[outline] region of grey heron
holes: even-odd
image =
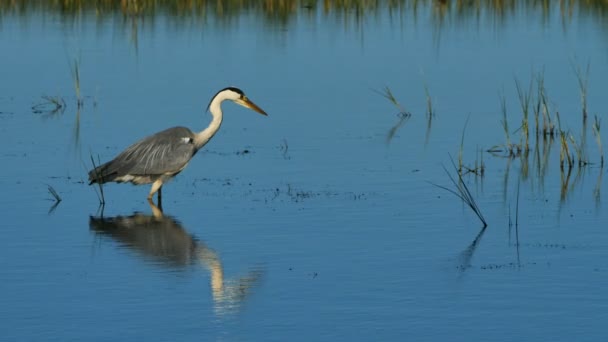
[[[118,182],[116,183],[130,182],[136,185],[145,184],[152,184],[151,189],[147,198],[150,203],[154,194],[158,192],[158,199],[160,205],[163,184],[182,171],[197,152],[214,136],[221,126],[223,117],[221,106],[223,101],[230,100],[240,105],[253,110],[263,115],[267,115],[267,113],[251,101],[240,89],[233,87],[228,87],[219,91],[211,100],[207,108],[212,116],[211,122],[205,129],[196,133],[185,127],[172,127],[149,136],[131,145],[113,159],[89,171],[89,185],[96,183]]]

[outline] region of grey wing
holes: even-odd
[[[145,138],[129,147],[121,153],[113,160],[97,168],[89,173],[89,177],[92,182],[100,180],[103,182],[112,180],[127,175],[152,175],[175,174],[182,170],[197,151],[193,143],[194,135],[188,128],[182,127],[175,127],[157,133]]]
[[[146,138],[128,148],[117,157],[115,161],[123,165],[127,174],[146,175],[157,175],[178,172],[188,163],[194,154],[195,150],[193,143],[194,135],[189,129],[182,127],[175,127],[160,132]]]

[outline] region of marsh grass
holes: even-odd
[[[53,196],[54,200],[54,201],[53,205],[49,208],[48,213],[49,215],[53,213],[58,206],[62,200],[62,199],[57,192],[51,185],[47,184],[47,188],[49,193]]]
[[[106,205],[105,204],[105,199],[103,185],[101,182],[97,182],[98,187],[99,191],[98,190],[94,188],[99,201],[100,206]],[[96,164],[93,156],[91,152],[90,157],[90,159],[92,163],[93,169],[94,170],[96,174],[96,178],[100,179],[101,178],[99,174],[98,174],[96,170],[97,166],[101,164],[99,156],[98,157],[98,163]]]
[[[432,98],[430,94],[429,89],[426,83],[425,82],[424,87],[426,99],[426,107],[427,111],[426,112],[427,118],[430,122],[435,115],[435,110],[432,102]]]
[[[572,144],[572,148],[573,148],[576,155],[575,159],[573,155],[572,157],[572,161],[577,163],[579,167],[585,166],[589,163],[587,159],[586,152],[581,142],[580,145],[571,133],[569,136],[570,143]]]
[[[502,145],[495,145],[486,151],[493,154],[501,153],[509,157],[515,157],[521,154],[522,150],[522,145],[518,144],[512,143],[508,120],[508,113],[506,101],[504,91],[499,93],[500,104],[502,117],[500,123],[504,133],[506,142]]]
[[[425,146],[427,146],[429,141],[432,125],[433,120],[436,116],[436,112],[435,108],[433,104],[432,97],[430,94],[429,88],[426,82],[423,83],[425,93],[426,101],[426,113],[427,123],[425,135]]]
[[[509,245],[511,245],[511,241],[512,231],[513,227],[515,230],[515,241],[514,245],[516,249],[516,255],[517,263],[518,267],[521,267],[520,258],[520,253],[519,249],[520,245],[519,238],[519,208],[520,190],[521,178],[519,178],[517,184],[515,204],[515,218],[513,221],[511,210],[511,203],[509,204],[508,221],[508,227]]]
[[[79,106],[76,111],[76,112],[73,131],[73,144],[74,150],[78,156],[79,154],[80,156],[81,148],[80,140],[81,116],[81,109]]]
[[[465,165],[464,160],[464,142],[466,131],[470,117],[467,117],[462,131],[460,147],[458,153],[458,163],[457,170],[459,174],[464,175],[471,173],[472,174],[483,177],[485,170],[485,165],[483,159],[483,151],[478,149],[476,152],[476,158],[473,167]]]
[[[570,150],[568,142],[568,133],[560,130],[560,167],[563,171],[565,165],[567,165],[569,169],[571,169],[574,163],[572,155],[570,154]]]
[[[566,199],[569,192],[570,186],[570,179],[572,172],[572,168],[568,168],[567,170],[561,169],[560,172],[560,185],[561,183],[560,192],[560,203],[564,203]]]
[[[292,158],[289,155],[289,146],[286,138],[282,139],[282,142],[279,148],[280,152],[281,151],[283,159],[288,160]]]
[[[62,201],[62,199],[56,191],[52,186],[47,184],[47,188],[49,193],[52,195],[54,199],[57,203]]]
[[[529,115],[533,83],[530,81],[529,85],[527,90],[524,90],[517,79],[515,79],[515,83],[520,104],[523,116],[521,126],[522,133],[523,137],[522,142],[524,151],[529,151]]]
[[[516,249],[517,263],[518,267],[521,267],[520,257],[520,253],[519,246],[520,248],[519,233],[519,209],[520,189],[520,185],[521,179],[519,179],[517,185],[516,204],[515,225],[515,229]]]
[[[521,180],[518,180],[517,186],[516,199],[516,206],[515,221],[515,225],[516,229],[518,228],[519,224],[519,208],[520,190],[520,184]]]
[[[62,97],[56,96],[42,96],[42,102],[35,104],[32,108],[33,113],[37,114],[44,113],[51,115],[59,114],[64,112],[67,107],[65,101]]]
[[[391,142],[394,137],[399,129],[411,118],[411,113],[406,110],[399,102],[393,94],[389,87],[387,85],[382,91],[374,90],[375,92],[388,100],[398,109],[398,119],[396,123],[389,129],[386,140],[387,144]]]
[[[506,144],[505,146],[509,151],[511,146],[511,145],[509,128],[507,116],[507,111],[506,98],[503,91],[499,94],[500,100],[501,110],[502,116],[501,125],[503,129],[505,136],[506,140]]]
[[[485,165],[483,155],[484,151],[480,148],[477,149],[477,154],[478,158],[476,158],[475,162],[475,166],[474,170],[476,174],[478,174],[483,177],[483,176],[485,172]]]
[[[388,100],[398,109],[400,114],[409,115],[407,116],[411,115],[399,102],[393,94],[391,90],[387,85],[382,91],[374,90],[374,92],[375,92]]]
[[[81,95],[80,74],[80,63],[78,59],[74,59],[74,60],[71,67],[73,83],[76,97],[77,105],[78,108],[82,107],[83,103],[83,100]]]
[[[452,175],[445,166],[442,166],[444,170],[448,176],[453,185],[456,190],[434,183],[429,183],[435,186],[451,193],[462,200],[476,215],[482,223],[484,229],[488,225],[478,205],[466,184],[463,179],[463,177],[460,172],[459,173],[455,162],[450,155],[450,159],[455,171],[456,171],[456,176]]]
[[[392,140],[396,134],[399,129],[411,118],[411,115],[401,112],[397,114],[398,118],[397,122],[390,128],[387,134],[386,143],[389,144]]]
[[[598,178],[596,182],[596,184],[593,191],[593,196],[596,204],[596,208],[600,208],[601,200],[601,188],[603,173],[603,165],[599,170],[598,174]]]
[[[600,130],[601,119],[596,115],[594,117],[594,121],[592,127],[592,129],[599,152],[600,156],[600,164],[602,168],[604,164],[604,156],[602,143],[601,139]]]
[[[459,260],[459,264],[458,268],[463,272],[470,268],[471,268],[471,260],[474,255],[476,250],[479,245],[484,234],[486,230],[486,226],[482,227],[473,240],[459,255],[458,260]]]
[[[551,118],[550,113],[548,97],[544,82],[544,70],[536,75],[537,93],[535,98],[536,102],[533,107],[535,126],[535,131],[537,139],[540,135],[545,139],[556,136],[555,126]],[[540,121],[542,116],[542,127]]]
[[[469,117],[468,115],[464,125],[461,136],[461,141],[459,150],[458,155],[458,166],[457,170],[459,174],[462,174],[464,165],[463,159],[464,147],[464,141],[466,130],[469,121]]]
[[[582,112],[583,120],[587,120],[587,99],[588,83],[590,71],[590,64],[588,62],[584,73],[580,66],[575,66],[572,61],[572,68],[574,69],[577,79],[579,87],[580,93],[581,108]]]

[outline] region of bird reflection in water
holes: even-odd
[[[223,315],[236,312],[249,295],[252,289],[260,280],[264,271],[260,269],[253,269],[244,276],[233,279],[225,279],[223,267],[219,256],[202,242],[196,239],[185,230],[177,220],[163,214],[162,210],[151,203],[152,215],[147,215],[136,213],[130,216],[102,217],[90,217],[89,225],[91,230],[98,235],[111,238],[136,252],[143,257],[153,259],[168,267],[181,268],[200,263],[210,271],[210,285],[216,314]]]

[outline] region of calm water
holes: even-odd
[[[607,24],[600,9],[573,8],[566,16],[557,3],[547,11],[521,5],[505,13],[484,9],[467,14],[422,2],[417,10],[378,8],[364,12],[295,8],[286,21],[247,9],[224,17],[176,17],[162,12],[139,20],[117,14],[97,17],[91,9],[67,18],[50,9],[2,12],[0,23],[0,127],[2,246],[0,250],[0,339],[10,341],[55,340],[275,340],[380,340],[496,340],[603,341],[608,317],[608,217],[605,209],[606,175],[592,129],[595,115],[604,118],[608,105],[604,92],[608,71]],[[110,184],[104,188],[107,203],[101,211],[95,189],[86,184],[91,155],[105,162],[137,139],[170,126],[184,125],[200,131],[209,121],[206,105],[216,91],[228,85],[237,86],[270,114],[267,118],[225,102],[225,121],[220,132],[175,180],[164,187],[163,216],[144,201],[150,187]],[[450,155],[456,158],[463,142],[463,163],[473,168],[479,151],[504,143],[500,94],[504,94],[511,141],[520,142],[522,118],[514,78],[525,86],[543,70],[551,115],[583,148],[590,165],[560,172],[560,139],[544,143],[531,136],[529,158],[505,158],[483,153],[484,177],[468,174],[464,178],[490,226],[484,230],[474,213],[454,196],[430,183],[452,187],[442,165],[450,168]],[[583,125],[576,66],[584,71],[589,62],[588,94],[589,120]],[[400,122],[397,108],[379,94],[386,85],[411,114],[387,143],[388,132]],[[83,107],[78,111],[73,78],[73,61],[78,60]],[[62,97],[68,107],[53,113],[42,96]],[[428,129],[425,84],[436,112]],[[63,199],[56,207],[47,187],[53,187]]]

